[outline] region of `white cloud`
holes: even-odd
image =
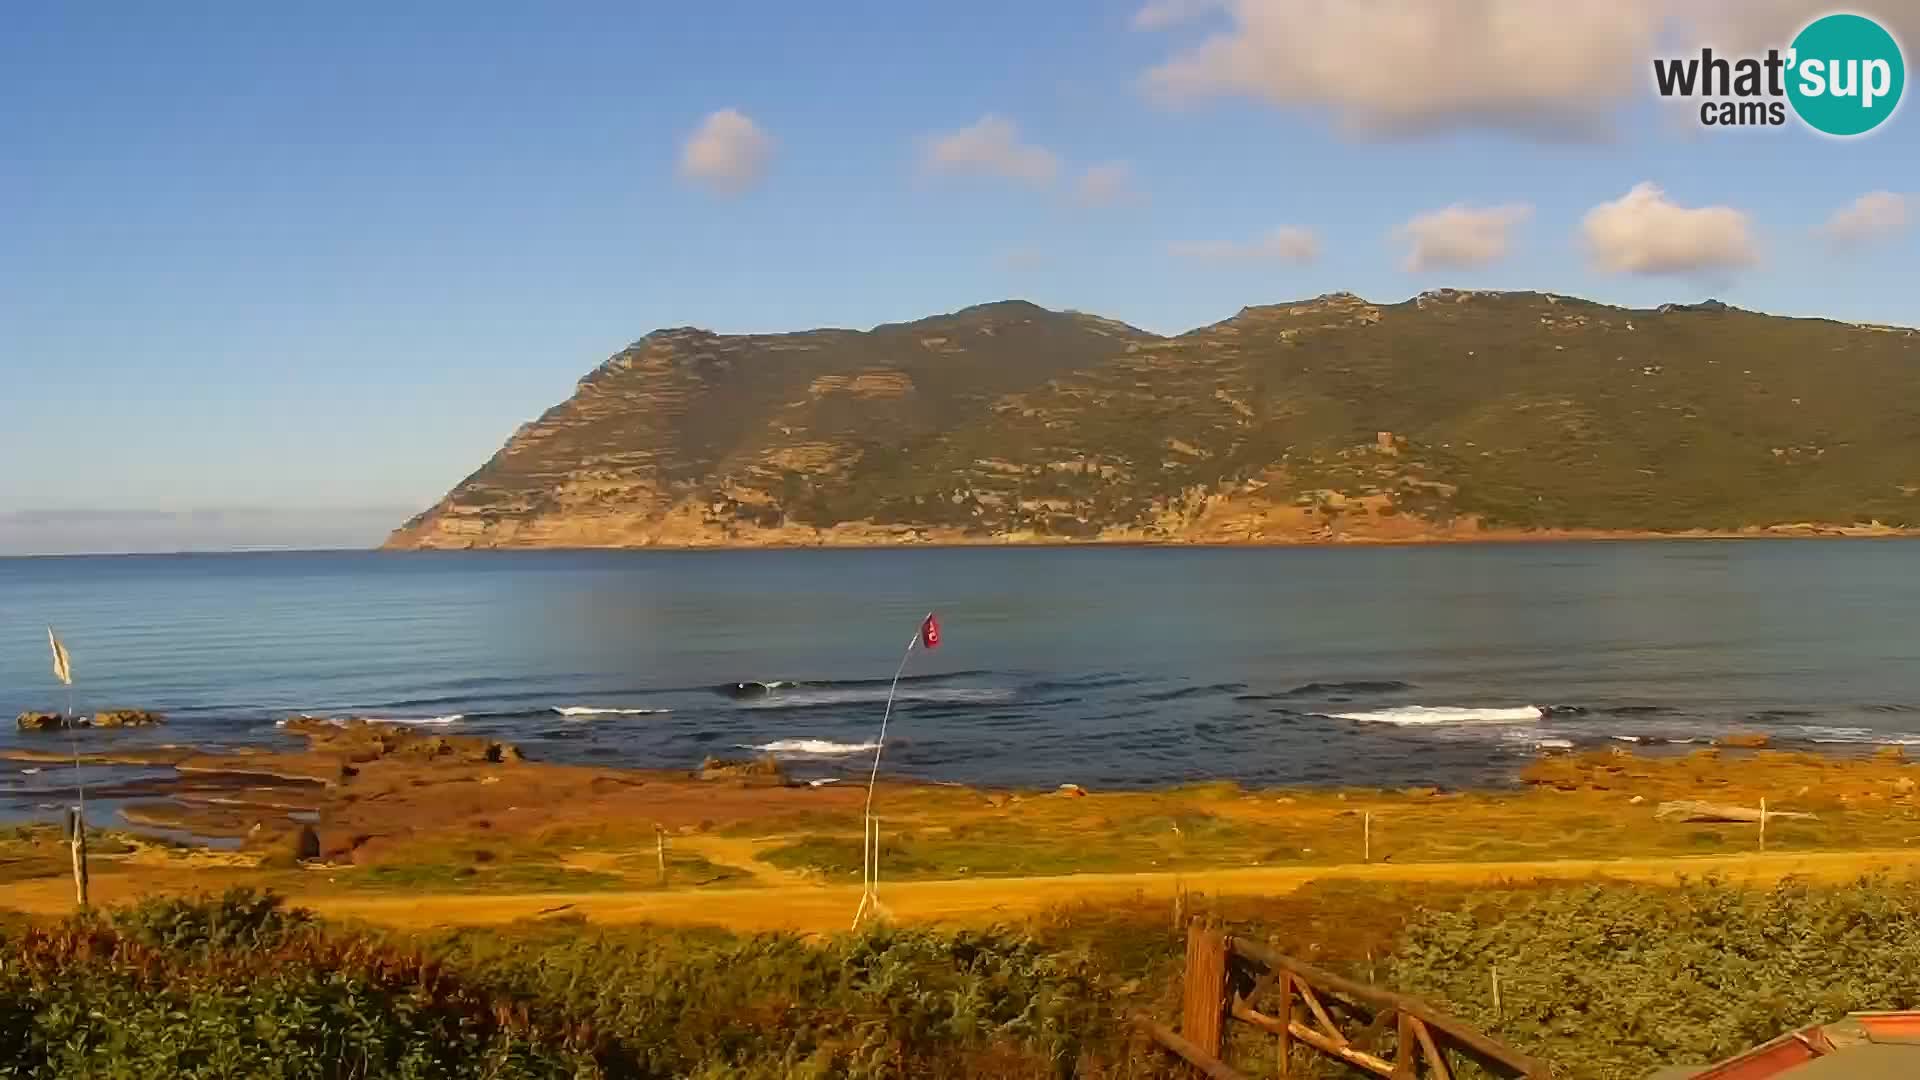
[[[1695,49],[1704,44],[1724,52],[1756,52],[1772,47],[1784,48],[1799,29],[1816,17],[1850,7],[1830,0],[1693,0],[1674,16],[1684,21],[1677,31],[1684,41]],[[1878,21],[1911,49],[1920,25],[1920,4],[1912,0],[1879,0],[1853,7]]]
[[[1227,6],[1227,0],[1151,0],[1134,15],[1131,22],[1136,29],[1147,30],[1156,30],[1197,19]]]
[[[1644,0],[1574,5],[1525,0],[1231,0],[1232,28],[1177,54],[1148,74],[1149,88],[1176,102],[1225,95],[1253,97],[1277,106],[1329,109],[1349,131],[1381,133],[1464,125],[1592,130],[1610,102],[1645,84],[1645,59],[1658,22]]]
[[[1040,146],[1021,142],[1016,126],[1010,121],[994,115],[985,115],[971,126],[952,132],[925,138],[921,166],[928,172],[964,175],[991,176],[1039,186],[1051,184],[1060,170],[1060,160],[1056,154]]]
[[[679,164],[680,176],[717,194],[728,195],[741,193],[758,183],[769,165],[773,150],[773,140],[751,119],[737,109],[729,108],[710,113],[684,145]]]
[[[1175,243],[1169,250],[1175,257],[1215,262],[1268,261],[1307,263],[1316,260],[1321,250],[1318,239],[1311,230],[1293,226],[1283,226],[1246,243],[1223,242]]]
[[[1550,0],[1216,0],[1154,0],[1135,12],[1135,27],[1161,31],[1216,6],[1224,10],[1229,26],[1173,53],[1145,76],[1149,91],[1167,101],[1184,102],[1224,96],[1250,98],[1279,107],[1329,113],[1346,131],[1375,135],[1479,126],[1563,138],[1604,132],[1620,104],[1653,96],[1650,60],[1656,55],[1683,55],[1705,44],[1739,52],[1783,46],[1804,23],[1832,8],[1831,0],[1607,0],[1601,3],[1557,3]],[[1880,0],[1873,15],[1907,42],[1920,41],[1920,1]]]
[[[1082,173],[1075,186],[1074,199],[1079,205],[1090,207],[1103,207],[1139,201],[1142,197],[1134,186],[1131,167],[1123,162],[1110,162],[1091,166]]]
[[[1508,253],[1512,228],[1531,217],[1533,207],[1523,204],[1509,204],[1476,208],[1462,204],[1454,205],[1417,215],[1396,229],[1395,234],[1411,245],[1402,267],[1413,272],[1439,268],[1462,268],[1482,266],[1499,260]]]
[[[1596,206],[1586,214],[1581,228],[1596,267],[1607,272],[1641,274],[1682,274],[1751,266],[1759,257],[1748,214],[1725,206],[1686,208],[1673,203],[1657,185],[1644,181],[1619,199]]]
[[[1882,190],[1861,195],[1848,205],[1834,212],[1820,230],[1835,247],[1855,248],[1865,246],[1903,231],[1912,223],[1908,196]]]

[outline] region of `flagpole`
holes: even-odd
[[[871,905],[877,904],[876,884],[879,853],[877,829],[872,818],[873,798],[887,729],[899,682],[915,647],[919,642],[926,624],[924,618],[910,638],[890,687],[870,774],[863,815],[863,893],[853,921],[855,929]]]
[[[73,757],[77,804],[68,813],[68,830],[78,906],[83,910],[88,907],[88,878],[84,809],[84,781],[74,717],[74,692],[70,660],[50,624],[47,628],[49,645],[52,650],[56,677],[65,685],[67,704],[64,725],[68,731]]]

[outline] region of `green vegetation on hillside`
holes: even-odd
[[[758,530],[864,525],[982,536],[1021,533],[1072,539],[1118,530],[1136,538],[1235,539],[1373,530],[1395,515],[1444,528],[1469,516],[1488,527],[1623,530],[1733,529],[1798,523],[1920,525],[1920,339],[1912,331],[1764,315],[1714,304],[1634,311],[1548,294],[1439,291],[1383,306],[1346,294],[1246,310],[1226,321],[1168,339],[1103,319],[1009,302],[872,330],[731,336],[682,329],[653,333],[602,366],[433,509],[396,534],[395,543],[750,542]]]

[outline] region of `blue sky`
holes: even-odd
[[[1240,307],[1343,289],[1390,301],[1437,286],[1540,288],[1638,306],[1713,296],[1761,310],[1920,325],[1915,279],[1920,150],[1912,104],[1870,137],[1834,141],[1793,126],[1714,133],[1650,93],[1649,56],[1695,42],[1782,45],[1813,8],[1796,0],[1627,0],[1586,11],[1519,0],[1263,0],[923,5],[340,3],[289,9],[210,0],[189,5],[14,3],[0,28],[0,470],[0,551],[127,547],[128,522],[198,510],[140,544],[365,543],[451,486],[608,354],[654,328],[691,324],[727,331],[875,325],[1007,297],[1084,309],[1170,333],[1229,316]],[[1409,221],[1456,205],[1419,268],[1409,268]],[[727,109],[747,126],[720,124],[702,170],[682,160],[710,117]],[[1853,9],[1914,27],[1914,0]]]

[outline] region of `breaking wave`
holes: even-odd
[[[879,745],[875,742],[845,743],[813,738],[795,738],[777,740],[764,744],[740,744],[737,748],[764,752],[814,756],[842,756],[874,750]]]
[[[1865,728],[1807,725],[1800,729],[1808,741],[1817,744],[1844,745],[1896,745],[1905,746],[1920,745],[1920,734],[1897,732],[1877,732]]]
[[[1466,724],[1527,723],[1542,719],[1542,711],[1538,706],[1508,707],[1423,706],[1414,705],[1353,712],[1324,714],[1334,718],[1372,723],[1382,723],[1400,726],[1433,726]]]
[[[344,717],[312,716],[300,717],[309,720],[319,720],[338,726],[343,726],[351,720],[358,720],[370,723],[385,723],[417,726],[428,725],[450,725],[466,719],[465,714],[455,713],[438,716],[370,716],[356,714]],[[275,727],[287,727],[289,720],[284,718],[274,721]]]
[[[576,718],[609,715],[649,715],[671,713],[672,709],[662,708],[628,708],[581,706],[553,706],[551,711],[563,717]]]
[[[454,713],[440,716],[424,717],[372,717],[366,718],[373,722],[384,722],[408,725],[436,726],[454,724],[465,719],[464,714]]]

